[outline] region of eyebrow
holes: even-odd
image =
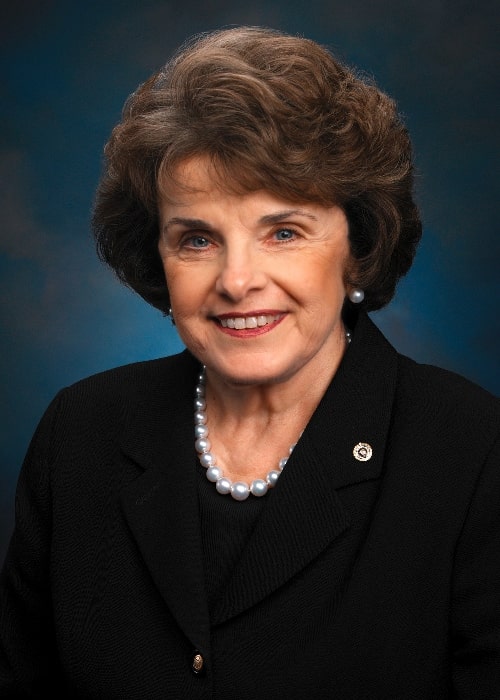
[[[312,214],[311,213],[301,209],[291,209],[264,216],[260,218],[259,223],[270,224],[278,223],[285,220],[291,216],[299,215],[310,219],[317,222],[317,217]]]
[[[281,222],[292,216],[302,216],[317,222],[317,217],[312,214],[311,213],[301,209],[290,209],[262,216],[259,220],[259,224],[273,224]],[[213,228],[212,225],[202,219],[178,217],[173,217],[166,222],[162,230],[166,231],[171,225],[180,225],[188,228],[209,230],[210,232]]]
[[[179,225],[183,226],[187,228],[198,229],[212,230],[212,226],[207,222],[201,219],[189,218],[177,217],[173,217],[166,222],[163,227],[163,231],[167,231],[170,226],[175,225]]]

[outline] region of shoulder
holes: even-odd
[[[186,351],[178,354],[158,359],[128,364],[91,375],[76,382],[60,390],[46,409],[39,426],[50,432],[57,425],[59,431],[74,431],[79,433],[82,426],[86,425],[90,431],[97,425],[101,431],[115,426],[117,430],[142,406],[149,412],[160,408],[165,411],[170,412],[175,410],[176,402],[186,394],[186,385],[193,383],[199,366],[195,358]]]
[[[399,353],[385,337],[367,314],[358,312],[356,317],[351,317],[349,326],[354,328],[354,336],[349,353],[354,352],[349,372],[363,377],[364,385],[374,373],[383,378],[370,390],[388,395],[394,391],[393,413],[408,423],[412,422],[415,429],[432,430],[435,423],[445,434],[452,435],[463,423],[481,433],[485,430],[498,431],[500,427],[500,399],[457,373],[432,365],[419,363],[408,357]]]
[[[467,403],[474,406],[489,408],[498,414],[500,407],[500,399],[475,383],[456,373],[433,365],[422,364],[404,355],[398,354],[398,364],[401,389],[411,392],[425,401],[438,399],[442,402],[452,402]]]
[[[458,374],[435,366],[419,363],[403,355],[398,355],[398,374],[395,409],[402,419],[412,425],[416,435],[425,434],[434,435],[436,441],[455,445],[455,451],[460,445],[474,446],[483,445],[486,449],[496,441],[500,433],[500,400],[488,391]]]
[[[102,400],[137,399],[145,395],[150,396],[156,392],[163,392],[175,389],[176,386],[183,386],[184,381],[195,371],[198,366],[196,360],[185,350],[178,354],[157,359],[133,363],[117,367],[88,376],[61,390],[58,395],[68,398],[81,398],[88,397],[95,401],[99,396]]]

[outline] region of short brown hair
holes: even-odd
[[[160,184],[175,176],[175,167],[190,156],[208,156],[223,185],[242,192],[265,189],[287,199],[342,206],[349,222],[349,236],[354,264],[346,273],[345,283],[365,290],[364,308],[373,311],[390,302],[398,280],[411,266],[421,234],[421,221],[413,196],[413,168],[410,138],[393,101],[368,80],[335,59],[329,50],[310,40],[267,28],[240,27],[199,35],[180,48],[171,60],[137,89],[126,101],[121,121],[113,130],[105,149],[105,167],[97,190],[93,216],[93,229],[100,258],[114,269],[119,279],[165,313],[170,302],[157,246],[159,232],[157,202]]]

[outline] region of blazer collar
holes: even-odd
[[[212,617],[212,623],[222,622],[260,601],[305,566],[349,526],[352,516],[345,509],[337,492],[346,486],[377,478],[382,468],[396,380],[397,354],[366,315],[361,312],[353,330],[353,339],[334,378],[297,445],[275,489],[268,494],[266,507]],[[134,419],[124,437],[123,451],[145,469],[144,475],[123,490],[123,507],[144,559],[159,589],[185,633],[202,653],[208,651],[209,619],[204,586],[193,441],[193,416],[192,391],[199,365],[186,351],[176,361],[175,370],[171,369],[147,399],[138,404]],[[366,462],[358,460],[353,451],[359,443],[367,443],[373,452]]]

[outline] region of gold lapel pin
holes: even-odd
[[[370,460],[372,456],[373,452],[372,447],[368,443],[360,442],[354,446],[353,451],[353,455],[356,460],[364,462]]]

